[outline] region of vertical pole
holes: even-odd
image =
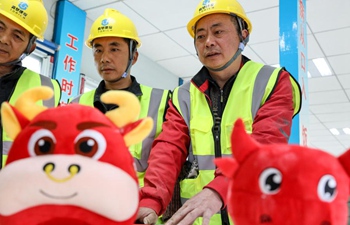
[[[306,25],[307,27],[306,18],[306,0],[280,0],[279,3],[279,45],[280,65],[286,68],[300,84],[302,91],[302,105],[300,113],[293,118],[292,131],[290,138],[289,143],[294,144],[307,145],[308,143],[307,137],[308,119],[309,108],[308,105],[308,67]]]

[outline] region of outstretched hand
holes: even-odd
[[[157,223],[158,217],[154,210],[150,208],[144,207],[140,207],[137,216],[137,220],[143,223],[144,224],[151,224],[153,225]]]
[[[216,213],[220,211],[223,203],[218,193],[211,189],[205,188],[200,192],[187,201],[164,225],[187,225],[191,224],[199,217],[203,217],[202,225],[209,225],[210,218]]]

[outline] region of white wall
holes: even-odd
[[[139,53],[139,58],[135,65],[131,69],[131,74],[136,77],[138,82],[148,86],[165,89],[174,89],[178,84],[178,77],[164,68],[155,63],[145,56]],[[81,72],[93,80],[100,82],[101,79],[94,65],[92,54],[90,49],[84,45],[82,52],[82,57]],[[49,22],[47,30],[45,34],[45,39],[52,41],[53,35],[54,23],[54,19],[56,7],[56,0],[45,0],[44,3],[49,15]],[[84,40],[86,40],[88,36],[92,22],[89,18],[86,19],[85,36]],[[71,21],[74,21],[73,17]]]

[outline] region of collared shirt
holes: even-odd
[[[114,104],[106,104],[101,101],[100,98],[102,94],[108,91],[105,86],[105,82],[102,80],[99,84],[96,90],[94,98],[94,107],[98,109],[103,113],[104,113],[118,107]],[[122,90],[128,91],[136,95],[137,97],[142,96],[142,92],[140,86],[141,85],[137,82],[135,77],[130,75],[132,81],[131,85],[127,88]]]
[[[9,101],[10,98],[19,79],[23,72],[26,68],[21,66],[16,66],[13,71],[8,74],[4,75],[5,76],[0,77],[0,104],[1,104],[6,101]]]

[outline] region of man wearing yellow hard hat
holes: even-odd
[[[234,122],[239,118],[243,119],[246,130],[258,141],[262,143],[287,143],[291,132],[292,119],[299,111],[301,106],[300,87],[294,79],[285,68],[277,68],[254,62],[244,56],[242,52],[247,44],[252,30],[252,25],[241,5],[235,0],[202,0],[196,9],[193,18],[188,22],[187,29],[194,41],[195,48],[199,59],[203,65],[202,69],[188,82],[175,89],[166,116],[166,120],[163,124],[163,131],[155,141],[149,160],[149,165],[145,178],[145,185],[141,190],[140,210],[137,218],[145,223],[155,223],[157,216],[164,213],[172,197],[175,184],[179,180],[180,190],[174,192],[174,196],[179,192],[182,207],[164,224],[168,225],[201,224],[206,225],[233,224],[226,211],[226,197],[228,186],[227,181],[216,168],[213,160],[218,157],[231,157],[231,151],[230,136]]]
[[[54,91],[54,97],[48,100],[38,103],[49,107],[53,107],[59,104],[61,96],[61,89],[58,81],[32,71],[22,66],[21,61],[35,50],[36,44],[36,39],[44,40],[44,33],[47,27],[48,22],[48,18],[46,10],[43,4],[42,0],[1,0],[0,3],[0,104],[7,100],[13,104],[20,94],[30,88],[43,85],[51,87]],[[2,138],[0,149],[0,154],[2,157],[0,168],[4,165],[9,148],[12,144],[12,140],[7,136],[1,125],[0,130]]]
[[[77,103],[95,107],[104,113],[118,106],[103,103],[100,98],[101,95],[109,90],[126,90],[136,95],[140,101],[141,107],[140,118],[147,116],[152,117],[154,124],[153,129],[147,138],[141,143],[130,146],[130,150],[135,160],[136,167],[140,186],[143,186],[143,180],[144,174],[148,166],[148,158],[154,138],[160,133],[162,124],[170,95],[170,91],[154,88],[138,83],[135,77],[131,75],[131,67],[137,62],[138,56],[137,48],[141,47],[141,42],[135,25],[128,17],[116,10],[111,8],[107,8],[102,15],[95,20],[92,25],[89,36],[85,43],[92,51],[96,68],[102,79],[97,88],[76,97],[69,101],[72,103]]]

